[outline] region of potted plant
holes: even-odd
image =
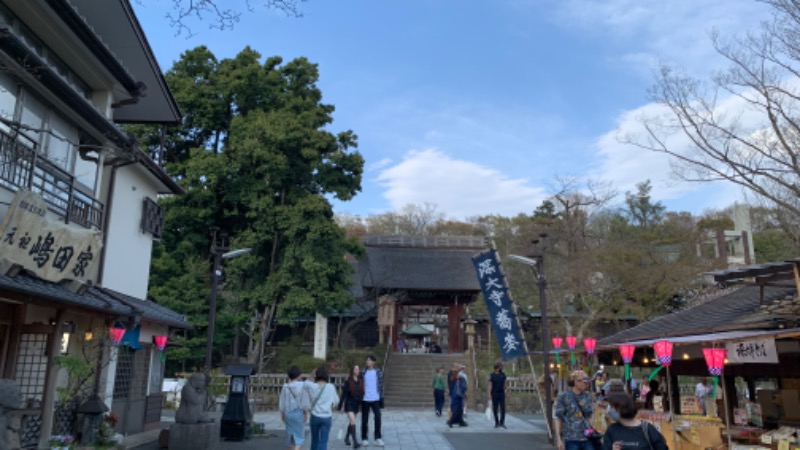
[[[74,442],[74,437],[70,435],[55,435],[50,437],[49,443],[51,450],[67,450],[71,447]]]

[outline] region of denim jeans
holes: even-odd
[[[372,409],[375,418],[374,423],[375,428],[374,433],[374,439],[377,440],[382,438],[381,429],[381,418],[380,401],[362,401],[362,410],[361,433],[362,440],[368,440],[368,435],[369,413]]]
[[[319,417],[312,414],[310,419],[311,441],[311,450],[327,450],[329,436],[332,426],[332,417]]]
[[[589,440],[580,441],[572,440],[565,440],[565,450],[594,450],[594,446],[592,444]]]

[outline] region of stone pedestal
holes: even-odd
[[[169,433],[169,450],[217,450],[220,446],[220,429],[219,422],[216,421],[211,423],[187,424],[176,423],[171,425]]]

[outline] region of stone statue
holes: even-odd
[[[20,409],[22,403],[21,394],[19,388],[14,380],[6,379],[0,379],[0,450],[9,450],[13,448],[18,448],[18,444],[12,446],[11,441],[18,441],[18,439],[9,439],[10,435],[17,433],[10,427],[11,419],[9,412],[13,410]]]
[[[205,387],[206,382],[205,377],[202,373],[192,373],[181,391],[181,399],[180,404],[175,416],[176,423],[183,424],[193,424],[213,422],[213,419],[208,417],[204,410],[207,395]]]

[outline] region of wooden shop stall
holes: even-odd
[[[638,415],[654,425],[662,432],[670,449],[696,450],[729,448],[733,450],[800,450],[798,435],[800,427],[800,301],[793,273],[796,260],[714,273],[716,279],[729,285],[714,296],[684,310],[666,315],[600,340],[598,344],[598,358],[604,365],[629,364],[650,375],[658,384],[656,393]],[[698,390],[707,393],[702,402],[696,395]],[[644,407],[646,398],[640,400]]]

